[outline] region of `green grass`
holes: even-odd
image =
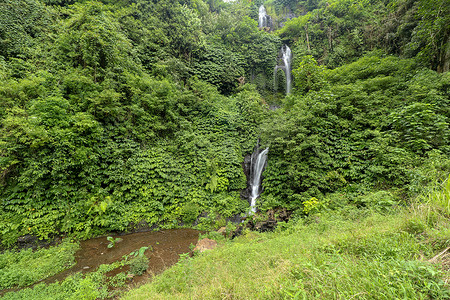
[[[60,245],[46,249],[41,249],[34,251],[30,249],[19,251],[9,250],[0,254],[0,289],[23,287],[56,274],[74,265],[74,254],[79,249],[79,244],[65,241]]]
[[[41,283],[31,288],[27,288],[14,292],[6,293],[2,299],[5,300],[65,300],[69,299],[78,300],[83,300],[106,299],[115,297],[120,292],[111,288],[117,287],[123,287],[126,280],[126,274],[122,272],[111,278],[106,276],[106,273],[124,265],[127,260],[121,260],[112,264],[102,265],[95,271],[84,275],[80,272],[68,277],[63,281],[50,284]]]
[[[450,297],[449,286],[444,282],[450,277],[448,270],[441,270],[440,264],[432,264],[426,261],[444,249],[442,248],[450,243],[450,222],[446,215],[438,214],[432,224],[427,223],[427,213],[413,209],[400,209],[387,215],[383,215],[371,210],[360,210],[348,207],[341,210],[314,215],[289,226],[283,231],[262,234],[250,232],[232,241],[213,251],[205,253],[193,258],[185,258],[149,283],[125,295],[123,299],[446,299]],[[420,226],[414,226],[418,222],[422,222]]]
[[[441,184],[436,187],[429,193],[425,196],[423,196],[421,200],[426,204],[426,208],[428,208],[428,213],[431,214],[436,213],[440,213],[446,215],[450,217],[450,174],[449,177]]]

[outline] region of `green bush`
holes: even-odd
[[[149,263],[149,259],[144,255],[138,255],[129,262],[130,268],[130,273],[137,275],[142,275],[148,269]]]
[[[379,191],[375,192],[360,196],[358,200],[356,200],[356,204],[371,208],[379,212],[386,212],[390,210],[394,206],[399,204],[399,199],[396,198],[391,192],[387,191]]]
[[[198,204],[191,202],[185,203],[182,207],[180,212],[183,222],[187,223],[191,223],[195,221],[197,218],[200,212],[200,208]]]

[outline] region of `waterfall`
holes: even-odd
[[[265,7],[262,4],[259,8],[259,16],[258,27],[260,28],[267,27],[267,16]]]
[[[288,95],[291,91],[291,64],[292,56],[291,49],[286,45],[284,45],[284,50],[282,47],[282,59],[284,63],[285,67],[286,79],[286,92]]]
[[[292,79],[291,76],[291,67],[292,53],[290,48],[286,45],[284,45],[281,49],[280,51],[281,57],[280,56],[281,61],[281,65],[279,65],[275,66],[274,73],[274,86],[276,91],[277,87],[276,75],[279,69],[280,69],[284,70],[286,79],[286,94],[290,94],[291,90]]]
[[[261,183],[262,179],[261,176],[266,166],[267,156],[269,148],[267,148],[260,152],[258,145],[251,157],[251,161],[250,176],[251,180],[250,183],[251,193],[249,198],[250,200],[250,205],[251,213],[256,213],[256,200],[259,196],[262,191],[262,187]]]

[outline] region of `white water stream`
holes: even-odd
[[[267,15],[265,7],[262,4],[259,8],[259,14],[258,27],[260,28],[267,27]]]
[[[250,204],[251,213],[256,213],[256,200],[259,196],[262,190],[261,185],[261,176],[266,164],[268,152],[269,148],[266,148],[257,155],[252,155],[251,162],[251,191],[250,200],[251,206]],[[255,152],[256,153],[258,152],[258,148]]]
[[[286,45],[285,45],[281,48],[280,53],[281,51],[281,57],[282,65],[279,65],[275,66],[274,73],[274,82],[275,90],[277,87],[277,79],[276,81],[277,76],[276,76],[279,69],[280,69],[284,70],[285,74],[286,82],[286,94],[291,94],[292,84],[291,69],[292,53],[290,48]]]

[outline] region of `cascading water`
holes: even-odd
[[[249,196],[251,213],[256,213],[256,200],[259,196],[262,191],[262,187],[261,183],[262,179],[261,177],[266,165],[267,160],[267,156],[269,148],[267,148],[260,152],[257,146],[254,152],[251,157],[251,161],[250,176],[251,180],[250,183],[251,193]]]
[[[259,18],[258,27],[260,28],[267,27],[267,15],[265,7],[262,4],[259,8]]]
[[[282,48],[282,59],[285,65],[286,69],[285,68],[286,78],[286,92],[288,95],[291,91],[291,65],[292,55],[291,50],[287,45],[283,45],[285,46],[283,50]]]
[[[279,65],[275,66],[274,73],[274,82],[275,90],[277,87],[277,79],[276,81],[277,76],[276,76],[279,69],[280,69],[284,70],[286,79],[286,94],[290,94],[291,90],[292,79],[291,76],[291,69],[292,53],[290,48],[286,45],[285,45],[280,49],[281,55],[281,61],[282,65]]]

